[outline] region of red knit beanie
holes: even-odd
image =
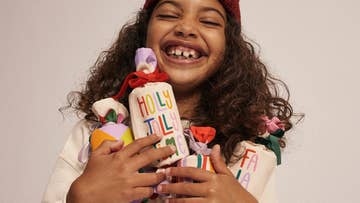
[[[226,10],[226,11],[230,13],[230,15],[234,17],[237,21],[238,22],[240,23],[240,12],[239,1],[241,0],[219,0],[219,1],[223,6]],[[159,1],[157,0],[146,0],[145,4],[144,5],[144,9],[146,9],[152,6]]]

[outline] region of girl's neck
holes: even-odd
[[[194,92],[183,94],[185,93],[175,93],[176,102],[178,107],[179,113],[181,118],[191,119],[194,115],[194,111],[198,103],[200,98],[200,94],[198,91],[194,91]]]

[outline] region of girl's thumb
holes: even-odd
[[[212,149],[212,151],[210,155],[210,158],[216,173],[232,175],[231,171],[228,169],[224,161],[221,156],[221,152],[220,147],[219,145],[215,145]]]

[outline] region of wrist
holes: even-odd
[[[86,189],[85,191],[83,185],[79,179],[79,178],[72,183],[67,194],[66,198],[66,202],[69,203],[78,203],[87,202],[86,197],[88,196],[84,193],[86,193]]]

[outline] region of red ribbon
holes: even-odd
[[[125,79],[117,95],[113,96],[114,99],[117,100],[122,97],[126,90],[128,86],[128,84],[131,88],[135,89],[134,88],[142,86],[149,82],[164,82],[168,80],[169,79],[168,75],[164,72],[159,72],[158,68],[157,67],[153,73],[151,73],[147,74],[142,71],[138,71],[130,73]]]
[[[203,127],[191,126],[190,129],[193,135],[198,141],[206,144],[210,142],[215,138],[216,130],[214,128],[210,127]]]

